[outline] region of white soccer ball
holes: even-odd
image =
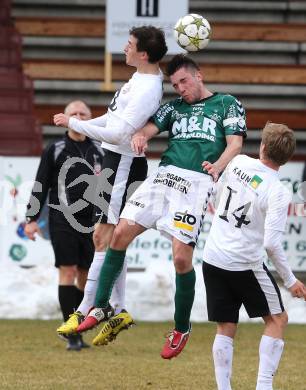
[[[205,18],[200,15],[196,14],[189,14],[185,16],[180,18],[175,25],[174,30],[174,37],[179,46],[188,51],[194,52],[205,48],[208,44],[210,39],[211,33],[211,27],[209,23]]]

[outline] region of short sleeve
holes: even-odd
[[[292,198],[292,195],[287,188],[284,187],[280,182],[276,182],[271,184],[272,188],[268,197],[268,205],[266,213],[265,226],[265,230],[274,230],[284,232],[286,224],[288,212],[288,208]]]
[[[223,124],[225,131],[225,135],[240,135],[245,138],[247,133],[246,120],[245,111],[240,101],[234,97],[230,95],[225,95],[223,100],[225,113],[224,114]]]
[[[170,102],[162,105],[151,119],[151,120],[157,127],[159,129],[158,133],[160,133],[164,131],[168,131],[172,114],[172,112],[174,108],[173,104]]]

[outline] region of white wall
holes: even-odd
[[[25,209],[33,183],[39,159],[31,158],[0,157],[0,276],[0,318],[60,318],[57,299],[57,271],[54,267],[54,258],[50,242],[40,237],[34,243],[22,237],[22,230],[19,225],[24,219]],[[127,306],[137,320],[171,320],[173,316],[174,270],[171,258],[171,248],[170,243],[167,239],[160,236],[158,232],[152,230],[145,233],[133,242],[128,251],[128,262],[130,269],[137,269],[141,272],[129,272],[127,282]],[[299,271],[306,271],[306,218],[301,216],[289,215],[287,232],[284,236],[288,257],[293,268]],[[195,250],[194,261],[197,274],[196,296],[192,316],[193,321],[206,321],[205,291],[201,273],[201,254],[212,216],[212,209],[209,210],[199,242],[199,248]],[[306,312],[304,303],[298,300],[292,300],[284,290],[283,296],[288,309],[291,322],[306,322]],[[296,188],[302,173],[303,163],[290,163],[281,169],[281,175],[283,179],[287,178]],[[150,161],[150,170],[157,166],[157,161]],[[18,190],[17,196],[13,197],[13,182]],[[248,320],[243,310],[241,314],[242,320]],[[293,201],[299,202],[296,193]]]

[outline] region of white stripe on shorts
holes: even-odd
[[[126,190],[126,187],[129,176],[131,166],[133,162],[133,156],[121,155],[120,161],[118,165],[113,187],[110,200],[109,206],[108,217],[107,222],[113,224],[117,224],[119,220],[119,216],[123,197]]]
[[[272,275],[268,276],[268,270],[262,268],[258,268],[260,269],[252,270],[266,298],[269,309],[271,314],[281,314],[284,310],[279,292],[275,288],[276,283]],[[274,285],[270,277],[271,276],[275,284]]]

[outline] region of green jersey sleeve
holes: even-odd
[[[168,102],[160,106],[160,107],[157,111],[152,118],[152,122],[157,126],[159,130],[158,133],[160,133],[164,131],[169,131],[170,127],[171,129],[170,123],[172,111],[174,110],[174,106],[172,102]]]
[[[246,120],[245,111],[240,101],[234,97],[230,95],[224,95],[223,100],[224,113],[223,124],[225,135],[242,135],[245,139],[247,130],[246,124]]]

